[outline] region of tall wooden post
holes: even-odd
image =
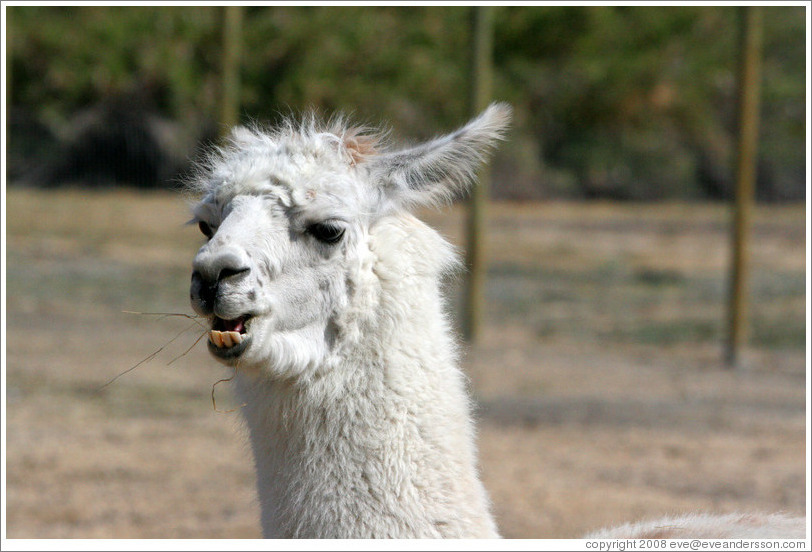
[[[733,368],[740,364],[742,348],[746,345],[749,331],[748,317],[749,253],[750,229],[753,209],[757,158],[761,78],[762,8],[757,6],[739,7],[741,31],[740,43],[738,115],[739,119],[737,160],[735,173],[736,186],[732,230],[732,251],[728,322],[728,338],[725,354],[726,363]]]
[[[229,5],[224,7],[223,32],[222,77],[221,116],[220,114],[221,133],[226,134],[239,122],[240,100],[240,77],[243,7],[238,5]]]
[[[5,66],[6,70],[4,86],[6,115],[5,120],[4,136],[6,137],[6,144],[3,146],[7,146],[9,133],[8,131],[9,125],[8,121],[12,104],[12,72],[13,62],[12,49],[13,45],[12,36],[12,27],[10,17],[12,8],[7,6],[5,9],[5,18],[6,37],[5,50],[6,62]]]
[[[13,47],[13,29],[11,15],[12,7],[8,6],[4,9],[5,15],[4,22],[6,31],[5,52],[6,67],[4,92],[5,94],[5,125],[4,132],[6,149],[8,147],[9,135],[9,116],[13,103],[12,96],[13,74],[12,75],[13,61],[12,49]]]
[[[466,268],[465,293],[462,317],[462,330],[464,338],[470,342],[475,341],[479,335],[484,301],[484,287],[487,267],[485,258],[484,229],[486,222],[486,209],[489,196],[490,173],[487,166],[480,171],[478,182],[473,188],[468,203],[466,227]],[[493,25],[495,8],[491,6],[471,7],[470,31],[471,35],[471,54],[469,111],[472,116],[477,114],[487,107],[492,97],[492,75]]]

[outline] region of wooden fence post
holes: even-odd
[[[465,292],[462,316],[462,331],[465,341],[475,342],[479,335],[484,301],[484,287],[487,267],[485,258],[484,229],[486,222],[486,209],[489,196],[489,171],[486,166],[479,173],[478,183],[474,185],[468,203],[466,227],[466,269]],[[495,7],[491,6],[471,7],[471,54],[469,111],[472,116],[482,111],[490,102],[492,95],[492,76],[493,24]]]
[[[740,364],[742,348],[746,345],[749,331],[748,317],[749,253],[750,229],[753,209],[758,149],[758,137],[761,76],[762,8],[757,6],[739,7],[741,30],[738,93],[738,115],[739,119],[737,156],[735,173],[736,185],[732,230],[732,252],[729,295],[728,336],[725,353],[725,362],[733,368]]]

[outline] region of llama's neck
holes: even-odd
[[[464,379],[455,362],[454,344],[441,310],[441,302],[435,277],[409,282],[401,272],[400,281],[391,280],[390,285],[416,291],[398,313],[387,301],[400,301],[397,290],[387,290],[383,281],[380,310],[387,313],[362,330],[365,338],[342,352],[308,381],[269,381],[258,376],[242,375],[237,382],[254,452],[265,537],[497,537],[486,494],[477,474],[473,430]]]

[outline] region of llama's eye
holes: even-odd
[[[209,239],[211,239],[214,233],[212,229],[206,222],[200,221],[198,225],[201,232]]]
[[[327,244],[334,244],[341,240],[344,234],[344,228],[330,223],[318,223],[310,225],[307,229],[307,232],[320,241]]]

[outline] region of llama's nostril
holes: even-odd
[[[228,278],[232,278],[238,276],[242,276],[246,274],[250,271],[249,267],[235,269],[229,268],[223,268],[220,272],[217,279],[218,282],[222,281]]]
[[[217,292],[217,284],[209,286],[205,284],[200,290],[200,298],[203,303],[208,306],[213,308],[213,307]]]
[[[192,279],[190,292],[191,300],[198,311],[207,314],[212,312],[217,292],[217,282],[211,282],[205,279],[199,271],[192,272]]]

